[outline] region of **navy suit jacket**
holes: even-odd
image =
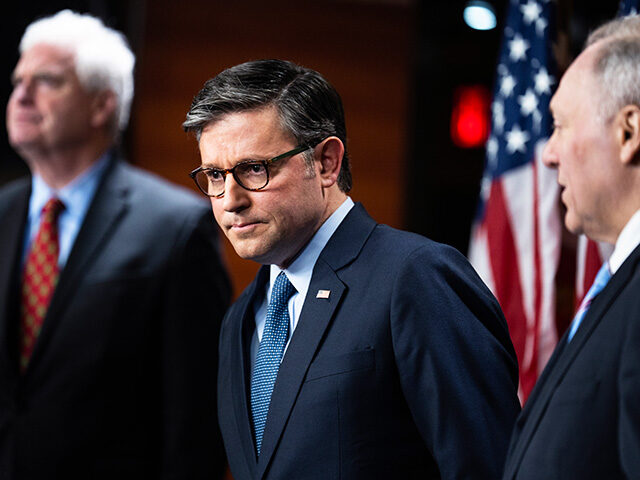
[[[599,295],[595,298],[571,342],[566,344],[566,334],[560,341],[528,400],[517,422],[510,444],[504,479],[607,479],[640,478],[640,246],[626,260]]]
[[[219,421],[234,480],[263,479],[328,479],[453,478],[495,479],[500,477],[509,435],[518,412],[516,359],[505,321],[497,302],[461,254],[452,248],[377,223],[357,203],[338,228],[317,260],[304,306],[279,371],[273,392],[259,459],[256,458],[248,398],[250,381],[249,343],[255,327],[254,298],[263,294],[269,273],[266,266],[227,313],[221,330],[218,396]],[[328,298],[316,298],[319,290],[331,291]]]
[[[214,478],[224,472],[225,462],[215,414],[215,384],[210,372],[216,361],[217,334],[229,297],[229,283],[218,254],[217,232],[210,208],[190,193],[122,162],[112,161],[100,184],[59,279],[26,373],[20,375],[18,366],[19,310],[23,236],[30,192],[30,179],[19,180],[0,190],[0,442],[0,476],[2,480]]]

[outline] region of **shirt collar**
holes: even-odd
[[[80,175],[71,182],[59,190],[52,189],[39,175],[32,175],[32,191],[29,208],[29,218],[39,218],[42,209],[46,203],[51,197],[55,196],[61,200],[65,206],[65,214],[74,217],[82,217],[86,211],[92,199],[100,179],[108,164],[111,155],[108,152],[103,155],[92,165]]]
[[[614,250],[609,259],[609,264],[612,275],[617,271],[627,258],[640,243],[640,209],[636,211],[636,212],[627,223],[621,232],[616,242]]]
[[[306,294],[308,289],[315,264],[319,256],[331,237],[354,205],[353,199],[348,197],[321,226],[291,265],[283,270],[276,265],[270,265],[270,278],[269,287],[266,298],[270,298],[270,292],[276,278],[281,271],[284,271],[288,278],[302,298],[306,298]]]

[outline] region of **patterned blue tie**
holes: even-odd
[[[290,282],[284,272],[280,272],[273,285],[270,301],[268,306],[265,325],[251,381],[251,409],[254,427],[257,454],[259,455],[271,397],[288,336],[290,321],[288,311],[288,301],[296,290]]]
[[[601,291],[606,285],[612,276],[609,269],[608,262],[604,262],[597,274],[591,287],[583,299],[571,325],[567,339],[567,343],[571,341],[590,306],[593,300]]]

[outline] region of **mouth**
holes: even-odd
[[[563,203],[566,205],[565,194],[566,196],[566,187],[565,187],[562,185],[560,185],[560,197]]]
[[[250,222],[238,222],[234,223],[227,227],[227,230],[240,234],[249,232],[258,226],[261,222]]]
[[[16,113],[11,116],[12,121],[18,123],[30,123],[34,124],[39,122],[41,118],[39,115],[27,113]]]

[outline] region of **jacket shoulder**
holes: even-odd
[[[4,213],[12,207],[13,202],[29,194],[31,182],[30,177],[24,177],[12,181],[0,187],[0,216],[5,214]]]

